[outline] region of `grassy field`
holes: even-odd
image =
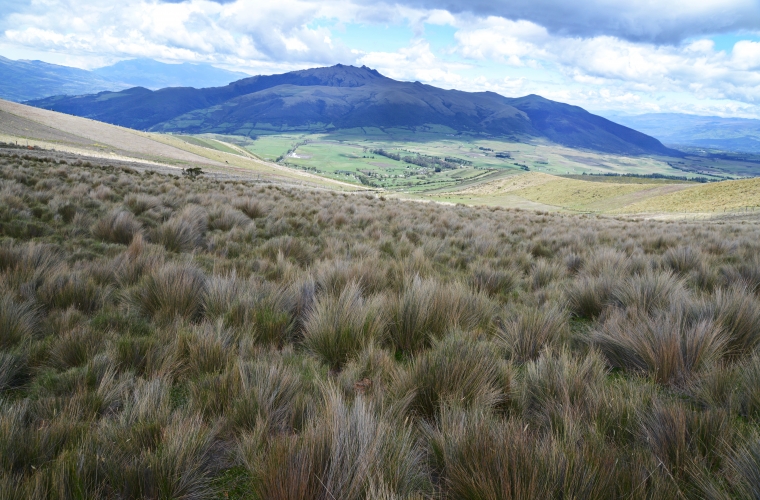
[[[343,193],[247,179],[191,178],[84,161],[36,150],[1,148],[0,163],[0,496],[7,499],[146,498],[308,500],[571,498],[595,499],[758,498],[760,455],[760,228],[757,222],[657,221],[411,202],[368,193]],[[533,173],[501,188],[524,192],[556,184],[556,177]],[[693,188],[713,196],[718,183]],[[598,187],[631,186],[589,182]]]

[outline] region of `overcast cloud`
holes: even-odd
[[[394,3],[379,3],[366,0],[284,0],[265,2],[251,0],[162,2],[141,0],[99,1],[6,0],[0,13],[0,55],[12,58],[37,58],[51,62],[91,68],[134,57],[149,57],[171,62],[207,62],[253,74],[278,72],[336,63],[365,64],[393,77],[464,90],[492,90],[511,96],[534,93],[598,110],[605,109],[623,112],[672,111],[760,117],[760,2],[756,0],[724,0],[616,1],[516,0],[511,2],[406,0]]]

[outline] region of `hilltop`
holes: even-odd
[[[580,108],[531,95],[519,98],[508,98],[492,92],[468,92],[442,89],[417,82],[402,82],[391,79],[370,68],[337,65],[275,75],[246,78],[222,87],[196,88],[167,88],[155,91],[140,87],[123,91],[73,97],[60,96],[29,102],[34,106],[89,118],[136,129],[180,133],[211,133],[253,136],[263,133],[290,131],[330,131],[369,127],[381,128],[434,129],[455,135],[462,133],[501,137],[517,141],[546,140],[566,146],[619,154],[652,154],[678,156],[678,152],[667,148],[654,138],[590,113]]]

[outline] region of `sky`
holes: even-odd
[[[402,0],[395,2],[367,0],[218,0],[159,1],[155,0],[0,0],[0,55],[12,59],[37,59],[52,63],[91,69],[126,59],[146,57],[168,62],[204,62],[254,75],[275,73],[339,63],[370,66],[389,77],[467,91],[493,91],[511,97],[534,93],[608,115],[665,112],[760,118],[760,0]]]

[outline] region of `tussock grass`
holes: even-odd
[[[95,237],[105,241],[126,245],[130,243],[135,235],[142,230],[142,225],[131,212],[122,210],[115,211],[100,219],[92,226],[92,233]]]
[[[518,363],[523,363],[536,359],[544,348],[555,346],[568,334],[567,316],[564,310],[555,306],[543,307],[527,307],[513,313],[512,317],[502,323],[497,333],[497,337],[504,345],[512,360]]]
[[[353,356],[371,343],[382,340],[383,326],[380,304],[375,301],[364,299],[359,283],[349,283],[337,298],[328,295],[317,299],[306,317],[303,328],[304,332],[303,345],[333,370],[338,370]]]
[[[142,312],[159,320],[166,321],[178,317],[189,319],[196,319],[202,314],[203,298],[206,292],[207,280],[204,274],[195,266],[183,264],[168,264],[157,270],[155,274],[146,276],[141,286],[136,290],[134,300]]]
[[[712,365],[724,354],[726,343],[725,336],[722,329],[709,320],[703,320],[692,324],[678,312],[663,312],[653,317],[633,310],[626,312],[615,312],[606,319],[599,329],[592,332],[590,338],[591,343],[600,349],[613,367],[621,368],[648,374],[660,383],[676,384],[688,381],[699,371]]]
[[[26,340],[31,340],[32,336],[36,333],[38,322],[38,311],[32,302],[24,302],[20,303],[13,300],[8,294],[0,298],[0,348],[4,349],[9,349]]]
[[[637,221],[589,216],[415,203],[394,199],[207,176],[193,180],[105,165],[51,162],[41,150],[19,156],[7,148],[0,152],[0,277],[0,498],[290,498],[316,499],[693,498],[744,498],[757,496],[760,407],[759,331],[760,229],[755,223]]]
[[[436,415],[442,404],[449,403],[488,409],[495,407],[507,401],[510,388],[511,371],[490,345],[470,339],[461,334],[454,334],[437,342],[410,366],[406,372],[400,375],[395,390],[402,400],[408,400],[408,411],[425,418],[431,418]]]
[[[202,244],[208,224],[208,215],[205,210],[197,206],[189,205],[180,212],[153,230],[151,234],[151,239],[157,243],[162,245],[168,250],[174,252],[188,251]]]

